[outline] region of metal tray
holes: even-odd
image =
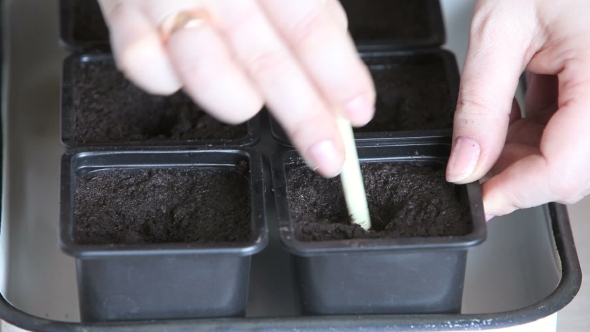
[[[288,254],[279,245],[276,213],[273,208],[268,211],[270,233],[268,249],[253,257],[249,302],[246,319],[213,319],[170,321],[146,321],[127,323],[79,324],[74,259],[59,251],[57,237],[59,214],[59,161],[64,151],[60,145],[59,102],[61,63],[65,55],[58,45],[58,18],[57,1],[22,0],[2,3],[3,35],[4,48],[2,101],[3,139],[3,195],[0,240],[0,282],[2,294],[0,301],[0,318],[15,326],[34,331],[146,331],[239,330],[308,331],[326,329],[349,331],[362,329],[371,331],[434,330],[474,330],[507,327],[531,322],[551,316],[570,302],[577,292],[581,282],[580,268],[565,206],[554,204],[517,212],[506,217],[495,219],[488,224],[488,239],[485,244],[469,252],[462,315],[306,316],[301,316],[292,284]],[[257,148],[268,157],[276,144],[267,130]],[[267,188],[268,206],[274,206],[271,188]],[[262,127],[268,128],[268,119],[263,119]],[[267,160],[265,161],[266,175],[270,174]]]

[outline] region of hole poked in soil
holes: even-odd
[[[183,93],[179,92],[171,96],[156,96],[146,93],[127,80],[117,69],[113,60],[103,60],[91,62],[79,62],[73,69],[73,98],[74,138],[76,142],[85,144],[92,143],[155,141],[238,139],[247,135],[247,124],[234,126],[225,124],[208,115]]]
[[[453,185],[446,182],[443,168],[411,163],[366,163],[361,165],[373,229],[366,231],[357,225],[351,225],[351,220],[348,214],[339,177],[331,179],[325,179],[303,165],[287,165],[287,194],[292,224],[294,228],[296,238],[302,241],[315,241],[370,238],[395,238],[459,236],[468,234],[473,229],[469,208],[461,202]]]
[[[193,167],[183,168],[124,169],[118,168],[97,171],[77,179],[75,191],[74,210],[75,219],[73,237],[77,244],[130,244],[153,243],[204,242],[245,242],[251,239],[251,205],[248,172],[248,164],[244,160],[235,167],[201,168]]]
[[[451,95],[450,83],[444,59],[438,54],[424,54],[415,56],[401,57],[391,57],[386,60],[377,58],[373,59],[369,58],[364,59],[370,69],[376,87],[377,95],[374,118],[365,127],[355,128],[355,132],[363,133],[372,132],[401,131],[452,129],[456,97]]]
[[[369,2],[362,0],[340,0],[347,14],[349,25],[349,30],[352,36],[355,41],[400,41],[409,42],[427,39],[434,33],[429,11],[428,0],[373,0]]]
[[[109,31],[104,20],[100,7],[97,0],[73,0],[68,2],[72,6],[71,10],[73,17],[71,18],[72,22],[72,36],[75,42],[104,42],[105,44],[109,42]]]

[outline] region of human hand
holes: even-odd
[[[463,72],[454,128],[453,149],[447,170],[447,180],[457,183],[466,183],[480,179],[490,171],[491,178],[483,184],[484,208],[488,219],[509,213],[517,209],[531,207],[553,201],[567,204],[574,203],[590,193],[590,144],[588,137],[590,126],[590,24],[588,20],[590,13],[590,0],[554,0],[480,0],[476,3],[470,36],[470,44]],[[526,116],[522,119],[519,106],[513,99],[520,75],[525,69],[527,74]]]
[[[260,0],[99,0],[111,37],[111,43],[118,68],[135,84],[152,94],[170,94],[181,88],[206,111],[220,120],[232,124],[242,123],[256,114],[265,103],[307,163],[324,176],[331,177],[339,174],[344,158],[344,149],[336,123],[336,115],[341,114],[358,126],[366,124],[374,114],[375,92],[370,73],[359,57],[347,30],[346,16],[338,0],[304,0],[290,1]]]

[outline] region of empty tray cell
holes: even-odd
[[[60,41],[67,50],[78,51],[96,49],[110,49],[109,36],[109,31],[107,27],[97,0],[60,0]]]
[[[415,51],[366,53],[362,55],[362,59],[369,68],[374,81],[377,94],[374,117],[367,125],[354,129],[356,139],[362,141],[378,139],[429,137],[450,137],[453,126],[454,114],[458,95],[459,79],[459,72],[455,57],[452,53],[444,50],[433,49]],[[272,135],[280,143],[284,145],[291,145],[285,133],[278,123],[274,119],[271,123]]]
[[[361,0],[340,0],[347,13],[350,31],[353,38],[360,48],[382,47],[401,48],[410,48],[442,45],[445,41],[445,33],[441,8],[438,0],[375,0],[368,2]],[[66,49],[80,51],[97,49],[106,50],[110,49],[109,33],[97,1],[93,0],[60,0],[61,12],[61,42]]]
[[[418,131],[452,129],[457,95],[458,79],[458,71],[452,55],[443,51],[437,52],[395,56],[390,57],[368,56],[364,58],[372,74],[377,92],[375,116],[366,126],[354,129],[358,133],[367,133],[401,131]]]
[[[445,33],[441,8],[438,0],[374,0],[370,1],[358,0],[340,0],[347,14],[349,30],[356,43],[360,48],[377,47],[404,48],[413,48],[425,46],[438,46],[445,43]]]

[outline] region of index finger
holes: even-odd
[[[372,117],[374,113],[375,92],[370,73],[360,58],[350,37],[324,5],[322,0],[305,0],[291,1],[259,0],[268,17],[283,37],[289,44],[293,52],[329,104],[335,109],[344,111],[344,115],[350,119],[353,124],[358,126],[366,124]]]

